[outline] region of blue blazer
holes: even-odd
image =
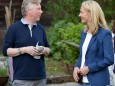
[[[108,68],[108,66],[112,65],[114,62],[114,55],[113,50],[112,37],[111,32],[108,30],[106,30],[101,27],[100,26],[98,32],[94,35],[92,37],[88,46],[88,48],[85,56],[86,60],[85,61],[85,65],[88,66],[89,70],[89,73],[87,74],[88,80],[91,85],[92,86],[105,86],[110,84],[110,78]],[[80,69],[81,64],[82,52],[82,48],[86,35],[87,34],[82,31],[81,35],[80,50],[80,54],[78,59],[75,65],[75,67],[79,67]]]

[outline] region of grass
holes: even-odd
[[[46,69],[47,75],[65,75],[63,74],[67,75],[66,74],[63,68],[60,63],[60,61],[54,60],[51,58],[45,58]]]

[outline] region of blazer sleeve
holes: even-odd
[[[106,30],[107,31],[103,32],[102,43],[103,44],[98,46],[102,47],[103,52],[102,50],[103,54],[102,57],[103,55],[103,59],[97,62],[92,63],[86,66],[90,67],[89,68],[89,72],[95,72],[100,70],[106,68],[114,63],[114,59],[113,46],[112,47],[113,43],[112,45],[112,39],[111,32]]]
[[[79,59],[77,59],[75,64],[74,67],[79,67],[80,69],[81,63],[81,55],[82,57],[81,53],[81,51],[78,58]],[[82,41],[82,36],[84,33],[82,30],[81,35],[81,39]],[[80,52],[82,47],[81,44],[81,40],[80,42]]]

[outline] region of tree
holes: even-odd
[[[79,15],[80,6],[81,4],[84,0],[48,0],[47,9],[48,9],[48,13],[49,13],[53,14],[54,18],[54,20],[63,20],[63,19],[67,21],[75,23],[79,23],[80,18],[79,18],[78,14]],[[103,10],[106,18],[108,22],[112,20],[114,18],[115,20],[115,13],[114,9],[115,11],[115,5],[114,7],[115,3],[115,0],[94,0],[97,1],[99,3]]]

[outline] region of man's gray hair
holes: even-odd
[[[22,15],[23,17],[26,16],[27,9],[32,9],[33,5],[37,5],[41,3],[41,0],[23,0],[21,8]]]

